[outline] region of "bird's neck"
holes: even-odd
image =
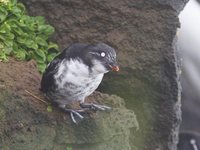
[[[98,75],[99,74],[104,74],[108,72],[108,71],[105,67],[101,62],[97,60],[93,60],[92,62],[93,66],[92,65],[91,70],[92,74]]]

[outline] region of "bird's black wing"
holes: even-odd
[[[75,58],[80,55],[82,55],[83,49],[89,45],[85,44],[75,43],[77,44],[72,44],[72,45],[65,49],[50,63],[46,69],[44,74],[43,75],[41,83],[41,90],[45,93],[51,89],[49,88],[54,88],[55,85],[54,76],[57,72],[61,62],[65,59],[66,60],[73,58]]]
[[[54,76],[57,72],[59,67],[59,63],[60,64],[62,60],[58,58],[55,58],[48,66],[45,71],[45,72],[42,77],[41,84],[41,91],[43,91],[45,93],[51,88],[55,86]]]

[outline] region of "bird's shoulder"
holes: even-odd
[[[42,77],[41,84],[41,89],[43,92],[47,92],[49,88],[53,86],[55,84],[54,81],[54,76],[57,72],[58,71],[59,65],[60,64],[62,60],[58,58],[55,58],[54,60],[49,63]]]
[[[49,63],[47,67],[45,72],[49,72],[52,73],[56,72],[58,67],[62,60],[58,58],[55,59]]]
[[[79,57],[83,55],[85,49],[89,46],[88,44],[76,43],[68,47],[63,50],[60,55],[57,56],[57,58],[61,59],[65,59],[67,60],[73,58]]]
[[[42,77],[41,86],[41,90],[44,92],[48,91],[49,88],[53,86],[54,86],[55,82],[54,79],[54,75],[58,72],[59,68],[62,64],[63,61],[67,62],[74,58],[77,58],[78,56],[80,59],[84,51],[84,49],[89,45],[87,44],[75,43],[77,44],[73,44],[67,48],[62,51],[59,55],[54,58],[54,60],[49,63]]]

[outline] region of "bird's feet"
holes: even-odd
[[[86,111],[83,109],[78,109],[76,110],[72,109],[68,109],[64,107],[60,107],[63,111],[69,113],[71,118],[73,122],[73,123],[77,124],[78,123],[76,119],[74,118],[78,118],[79,121],[83,119],[84,117],[79,113],[83,113]]]
[[[104,105],[100,105],[91,103],[91,104],[84,103],[80,103],[80,107],[83,108],[88,108],[94,110],[101,110],[99,111],[111,110],[111,107]]]
[[[84,119],[83,115],[80,114],[83,113],[84,113],[90,109],[95,110],[105,111],[106,110],[111,110],[111,107],[105,106],[106,105],[101,105],[90,103],[92,104],[84,103],[80,103],[80,107],[84,109],[76,109],[78,110],[70,109],[66,108],[64,105],[60,105],[61,110],[70,114],[71,120],[72,118],[73,123],[78,124],[78,123],[81,119],[82,120]],[[77,121],[78,119],[79,121]]]

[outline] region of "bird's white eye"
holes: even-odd
[[[101,54],[101,57],[105,57],[106,53],[105,55],[105,52],[101,52],[100,56]]]

